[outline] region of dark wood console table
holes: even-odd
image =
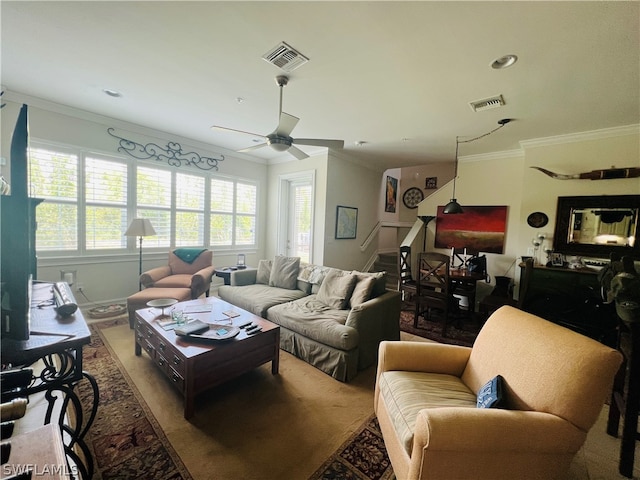
[[[531,273],[527,287],[523,289],[524,276],[524,264],[521,264],[520,291],[526,291],[525,298],[519,300],[522,310],[529,312],[595,339],[615,349],[617,342],[617,329],[618,323],[615,307],[611,304],[604,304],[601,294],[601,289],[596,270],[592,269],[578,269],[558,268],[535,265]]]
[[[3,338],[1,344],[2,349],[1,354],[2,364],[12,368],[29,367],[41,361],[44,366],[38,374],[34,368],[34,377],[25,392],[27,396],[39,392],[44,392],[48,405],[43,424],[51,424],[57,399],[62,401],[59,416],[55,421],[63,432],[65,441],[64,448],[66,455],[78,466],[82,479],[92,478],[94,468],[92,456],[84,441],[84,437],[94,421],[97,411],[99,399],[98,385],[93,377],[83,370],[82,346],[89,344],[91,335],[84,317],[79,309],[71,316],[62,319],[55,310],[51,283],[38,282],[33,284],[29,339],[22,341]],[[75,387],[81,381],[89,382],[93,398],[81,402]],[[66,422],[69,414],[74,414],[73,422]],[[78,449],[82,455],[78,455]]]

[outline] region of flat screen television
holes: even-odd
[[[26,341],[29,337],[31,282],[36,276],[35,233],[35,207],[41,200],[29,198],[27,194],[28,130],[27,106],[22,104],[12,137],[11,148],[11,194],[0,196],[0,273],[2,316],[2,337]]]

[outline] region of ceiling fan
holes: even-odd
[[[212,129],[242,133],[264,138],[266,142],[239,150],[237,152],[247,152],[267,146],[271,146],[276,151],[280,152],[287,151],[295,157],[300,160],[310,157],[306,153],[299,149],[293,145],[308,145],[326,147],[336,149],[344,148],[344,140],[315,139],[299,138],[294,139],[290,135],[300,119],[282,111],[283,88],[288,84],[289,77],[281,75],[276,77],[276,82],[280,89],[279,118],[279,122],[276,128],[272,133],[265,135],[214,125]]]

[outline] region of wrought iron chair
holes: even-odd
[[[450,263],[450,257],[444,254],[433,252],[423,252],[419,254],[418,271],[418,278],[416,284],[414,327],[417,327],[419,316],[423,316],[424,320],[429,320],[433,309],[441,310],[443,320],[442,335],[445,336],[446,332],[448,317],[451,308],[457,308],[457,299],[451,294],[449,273]]]

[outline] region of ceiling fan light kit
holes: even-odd
[[[300,119],[283,111],[282,112],[283,89],[289,82],[289,78],[284,75],[280,75],[275,78],[276,83],[280,89],[279,108],[279,122],[277,127],[272,133],[265,135],[214,125],[211,128],[215,130],[228,131],[246,134],[262,138],[266,141],[237,151],[239,152],[247,152],[267,146],[278,152],[282,152],[286,151],[300,160],[310,157],[305,153],[293,144],[325,147],[333,149],[340,149],[344,147],[344,140],[316,139],[311,139],[303,138],[293,139],[290,135]]]

